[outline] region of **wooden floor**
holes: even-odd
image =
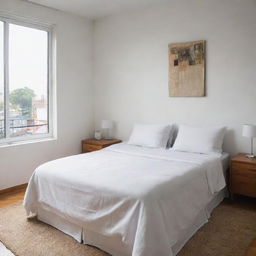
[[[25,189],[20,189],[20,190],[12,192],[4,193],[5,194],[0,194],[0,208],[4,207],[17,202],[21,200],[23,200],[25,192]]]

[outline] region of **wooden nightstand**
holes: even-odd
[[[231,158],[230,179],[230,191],[231,199],[233,199],[233,194],[238,194],[252,197],[256,197],[256,158],[248,158],[243,154],[239,154]]]
[[[90,152],[99,150],[114,144],[122,142],[121,140],[115,139],[103,139],[99,140],[93,139],[87,139],[82,141],[82,153]]]

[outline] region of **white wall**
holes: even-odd
[[[46,161],[60,157],[80,153],[81,151],[81,139],[88,137],[93,131],[92,93],[91,82],[92,36],[92,23],[88,20],[28,3],[18,0],[0,0],[0,13],[6,12],[15,14],[21,16],[35,18],[43,22],[56,24],[57,50],[57,100],[58,138],[56,141],[43,142],[23,145],[0,148],[0,190],[9,187],[27,182],[33,171],[38,165]]]
[[[93,134],[93,103],[94,109],[95,124],[98,128],[101,119],[113,119],[117,122],[116,137],[127,139],[134,122],[160,123],[223,124],[230,128],[225,140],[225,150],[233,153],[249,150],[249,141],[240,136],[242,123],[256,123],[256,49],[256,0],[173,0],[168,4],[136,12],[105,18],[95,22],[93,32],[91,21],[17,0],[0,0],[0,12],[7,12],[56,24],[57,44],[57,90],[58,140],[0,148],[0,189],[27,182],[35,167],[42,163],[60,157],[80,153],[80,140]],[[168,44],[172,42],[181,42],[202,39],[207,40],[207,97],[199,98],[168,98]],[[91,85],[92,77],[91,71],[92,57],[93,57],[94,90]],[[92,33],[94,33],[94,52],[92,55]],[[95,97],[93,102],[92,97],[93,89]]]
[[[101,119],[114,119],[117,124],[116,136],[123,139],[127,139],[134,122],[163,123],[216,124],[226,125],[229,129],[225,141],[224,149],[231,153],[249,150],[249,141],[241,136],[241,123],[256,123],[256,0],[241,0],[172,0],[168,4],[137,12],[102,19],[94,23],[94,63],[93,70],[95,98],[95,123],[98,128]],[[192,40],[207,40],[206,82],[207,96],[200,98],[168,98],[168,44],[174,42],[194,41]]]

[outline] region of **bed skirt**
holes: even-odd
[[[82,227],[78,224],[74,222],[71,222],[61,215],[39,206],[38,209],[37,216],[38,220],[46,223],[54,227],[68,235],[74,238],[78,242],[97,247],[105,251],[114,256],[132,256],[128,253],[131,251],[131,248],[124,248],[122,244],[122,252],[127,251],[127,254],[120,255],[120,252],[112,250],[114,248],[109,248],[107,244],[113,244],[113,237],[108,237],[98,233],[88,230],[84,227]],[[177,254],[191,237],[196,233],[198,229],[208,222],[208,220],[213,209],[219,205],[227,195],[227,190],[226,188],[215,194],[211,200],[206,206],[198,215],[194,222],[188,229],[184,230],[180,240],[174,245],[170,248],[174,255],[178,255]],[[120,247],[120,242],[119,238],[116,242],[117,244],[117,248]],[[111,243],[108,242],[111,240]]]

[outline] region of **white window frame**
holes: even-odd
[[[11,15],[5,15],[0,13],[0,19],[4,24],[4,93],[4,97],[5,129],[5,133],[7,137],[9,134],[9,127],[7,124],[8,120],[7,118],[9,111],[9,58],[8,53],[9,55],[9,24],[13,24],[36,29],[46,31],[48,35],[48,66],[47,83],[48,105],[48,133],[44,134],[26,135],[18,137],[8,137],[0,139],[0,146],[22,144],[47,140],[57,138],[56,131],[56,111],[54,106],[55,100],[55,91],[54,87],[55,83],[54,70],[54,35],[54,26],[42,23],[37,21]]]

